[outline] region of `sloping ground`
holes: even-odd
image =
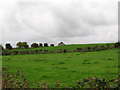
[[[110,49],[110,50],[94,52],[88,52],[70,53],[65,53],[47,54],[43,54],[25,55],[19,55],[13,56],[15,55],[7,56],[3,56],[3,67],[8,65],[10,73],[14,73],[18,70],[23,70],[23,71],[25,75],[31,82],[31,83],[35,80],[40,83],[44,81],[45,81],[51,86],[49,87],[54,87],[54,83],[58,81],[61,83],[61,87],[66,86],[71,86],[77,81],[81,80],[85,78],[92,77],[97,77],[104,78],[108,80],[111,79],[118,78],[118,49]]]
[[[112,43],[108,44],[82,44],[68,45],[62,46],[48,47],[35,48],[21,49],[17,49],[7,50],[3,50],[2,55],[18,55],[33,54],[43,54],[50,53],[48,54],[55,53],[63,53],[78,52],[89,52],[98,51],[110,49],[116,48],[116,44]]]
[[[102,43],[100,44],[74,44],[62,46],[46,47],[33,48],[23,49],[18,49],[18,48],[16,49],[12,49],[12,51],[20,51],[33,50],[54,50],[52,51],[62,49],[70,50],[73,50],[77,48],[88,47],[96,46],[107,45],[114,45],[114,43]],[[9,50],[8,49],[8,51],[9,51]],[[10,51],[11,51],[11,50],[10,49]]]

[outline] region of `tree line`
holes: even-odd
[[[32,48],[45,47],[49,47],[48,43],[43,43],[45,44],[39,43],[40,44],[36,43],[32,43],[30,47],[29,46],[27,42],[19,42],[16,44],[17,48]],[[6,43],[5,46],[5,49],[13,49],[12,45],[10,43]],[[4,48],[1,44],[0,47],[0,49],[4,49]],[[53,45],[55,44],[50,44],[51,47],[55,46]]]
[[[30,47],[29,46],[27,43],[28,42],[19,42],[16,44],[17,48],[23,48],[27,49],[28,48],[32,48],[45,47],[49,47],[48,43],[43,43],[45,44],[39,43],[40,44],[36,43],[32,43]],[[12,45],[10,43],[6,43],[5,45],[5,49],[13,49]],[[116,42],[114,45],[115,47],[119,47],[120,46],[120,42]],[[0,50],[3,50],[4,48],[1,44],[0,46]],[[51,47],[54,47],[54,44],[50,44]]]
[[[45,54],[60,53],[69,53],[84,52],[88,52],[101,51],[115,48],[119,48],[120,47],[120,43],[116,43],[112,44],[100,45],[93,46],[83,47],[79,47],[75,49],[71,50],[66,49],[62,48],[64,49],[51,50],[43,49],[39,49],[31,50],[33,49],[19,51],[15,50],[7,50],[7,49],[2,51],[1,54],[4,55],[19,55],[34,54]]]

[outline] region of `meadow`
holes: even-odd
[[[95,77],[106,78],[107,80],[111,79],[118,78],[118,49],[114,48],[116,49],[111,49],[102,51],[88,52],[67,53],[63,53],[47,54],[43,54],[25,55],[13,55],[3,56],[2,59],[2,66],[8,66],[9,68],[9,72],[14,73],[18,70],[22,70],[23,71],[25,76],[29,79],[31,83],[31,87],[33,87],[32,84],[34,81],[35,80],[39,83],[46,81],[50,86],[50,87],[54,87],[55,82],[60,82],[61,87],[70,86],[71,86],[77,81],[81,80],[85,78],[91,77]],[[56,47],[52,47],[50,48],[54,48]],[[45,47],[48,48],[50,47]],[[71,47],[73,47],[72,45]],[[36,85],[35,87],[37,87]]]

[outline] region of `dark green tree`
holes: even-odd
[[[48,47],[48,43],[44,43],[44,47]]]
[[[29,44],[28,46],[27,42],[22,42],[23,48],[29,48]]]
[[[18,48],[29,48],[29,44],[28,46],[27,42],[18,42],[17,44]]]
[[[19,48],[22,48],[22,42],[19,42],[15,45]]]
[[[24,45],[24,48],[29,48],[29,45]]]
[[[8,43],[5,45],[6,49],[12,49],[12,47],[10,43]]]
[[[116,48],[119,47],[120,47],[120,42],[116,42],[114,45]]]
[[[51,47],[54,47],[54,44],[50,44]]]
[[[33,48],[37,48],[38,46],[38,44],[36,43],[34,43],[30,46]]]
[[[41,43],[40,42],[39,47],[43,47],[43,44]]]

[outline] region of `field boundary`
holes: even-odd
[[[52,50],[46,50],[48,49],[44,50],[40,49],[41,50],[29,50],[31,49],[21,51],[17,51],[17,49],[15,50],[3,50],[2,53],[3,56],[10,55],[21,55],[36,54],[47,54],[62,53],[69,53],[84,52],[89,52],[100,51],[112,49],[117,48],[120,46],[115,44],[111,45],[107,44],[108,45],[100,45],[85,47],[80,47],[79,49],[79,47],[75,49],[71,50],[64,49]]]

